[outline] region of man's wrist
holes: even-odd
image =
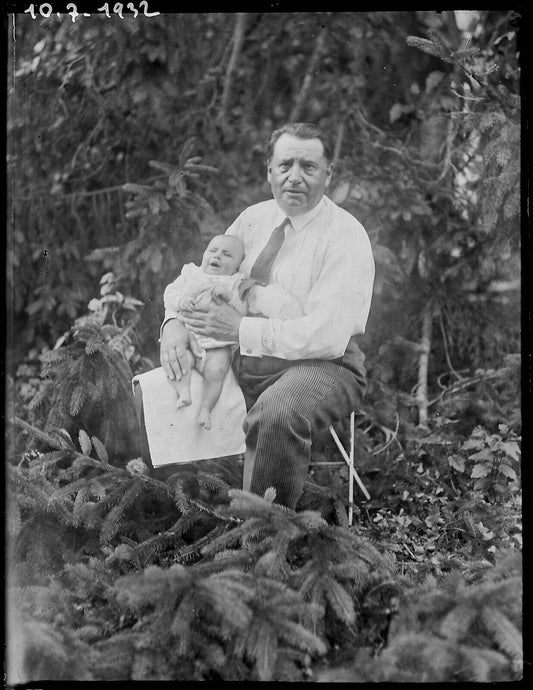
[[[158,342],[161,343],[161,337],[163,333],[164,328],[168,322],[173,320],[177,320],[179,318],[176,316],[167,316],[164,320],[160,328],[160,333],[159,337]]]

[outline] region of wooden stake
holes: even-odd
[[[350,461],[349,468],[350,466],[349,487],[349,505],[348,520],[350,527],[353,522],[353,482],[354,462],[354,422],[355,414],[352,410],[350,417]]]
[[[370,496],[366,488],[360,478],[354,467],[350,462],[350,459],[336,433],[333,427],[330,424],[329,429],[331,434],[336,443],[339,450],[345,461],[349,465],[350,474],[357,483],[361,490],[364,494],[367,500],[370,500]]]

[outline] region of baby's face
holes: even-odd
[[[231,275],[237,271],[244,257],[244,252],[240,240],[234,237],[221,235],[213,238],[208,245],[203,255],[201,267],[205,273],[217,275]]]

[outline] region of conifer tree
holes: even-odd
[[[67,345],[44,354],[42,376],[45,380],[42,389],[31,403],[34,408],[48,401],[45,430],[64,428],[73,435],[77,435],[81,429],[88,430],[99,438],[114,458],[126,457],[138,447],[138,431],[131,391],[132,372],[122,355],[113,346],[113,339],[122,333],[119,327],[108,324],[101,325],[87,318],[86,322],[75,326],[71,329],[72,341]]]

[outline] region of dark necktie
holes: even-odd
[[[285,228],[290,222],[290,218],[285,218],[281,224],[273,230],[271,236],[258,256],[251,269],[249,279],[243,280],[239,288],[240,299],[244,299],[250,288],[253,284],[267,285],[270,280],[270,276],[273,264],[285,239]]]

